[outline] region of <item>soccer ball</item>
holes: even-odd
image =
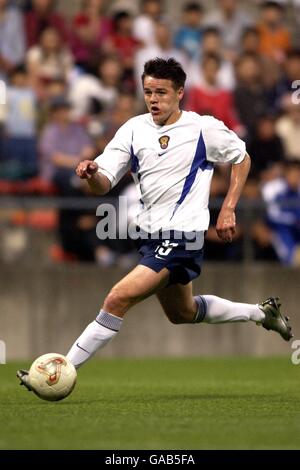
[[[76,370],[73,364],[63,355],[54,353],[48,353],[37,358],[32,364],[30,368],[28,378],[29,384],[32,388],[35,394],[42,399],[50,401],[56,401],[61,400],[68,396],[75,387],[77,376]]]

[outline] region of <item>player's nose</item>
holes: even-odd
[[[157,103],[157,96],[154,94],[152,94],[150,98],[150,103],[153,104]]]

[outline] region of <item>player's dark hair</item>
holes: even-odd
[[[182,87],[184,87],[186,79],[186,74],[183,69],[180,63],[175,60],[174,58],[164,59],[158,57],[145,63],[144,67],[144,71],[142,75],[142,80],[143,84],[146,76],[150,76],[159,79],[164,79],[171,80],[176,90]]]

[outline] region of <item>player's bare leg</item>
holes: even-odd
[[[162,289],[157,296],[168,318],[174,323],[197,323],[201,322],[212,323],[222,323],[247,321],[251,320],[257,322],[264,320],[264,314],[257,305],[237,303],[211,295],[203,295],[193,296],[192,291],[192,282],[186,285],[177,284]]]
[[[243,322],[252,321],[263,326],[266,330],[272,330],[278,332],[284,340],[289,341],[293,336],[291,332],[291,326],[288,324],[289,318],[281,314],[279,299],[272,297],[259,304],[250,304],[234,302],[215,296],[210,295],[192,296],[192,282],[184,286],[179,284],[164,288],[156,294],[165,312],[172,323],[197,323],[201,322],[214,324],[232,322]]]
[[[177,284],[166,287],[162,289],[156,293],[158,299],[165,313],[170,321],[175,324],[188,323],[194,323],[197,314],[198,308],[198,304],[193,296],[192,289],[192,281],[186,285]]]
[[[128,310],[134,305],[153,294],[167,285],[169,278],[169,271],[165,268],[158,273],[143,265],[139,265],[112,288],[104,301],[103,306],[99,314],[93,322],[89,324],[81,335],[74,343],[67,355],[68,358],[77,368],[91,358],[97,350],[104,346],[117,334],[121,327],[123,317]]]
[[[142,265],[138,265],[127,275],[122,279],[113,287],[104,301],[103,309],[118,317],[122,318],[129,309],[136,304],[167,285],[169,278],[169,272],[167,269],[163,269],[158,273],[147,267]]]

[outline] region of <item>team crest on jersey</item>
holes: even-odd
[[[159,138],[160,147],[163,149],[166,149],[168,146],[170,138],[170,137],[165,135]]]

